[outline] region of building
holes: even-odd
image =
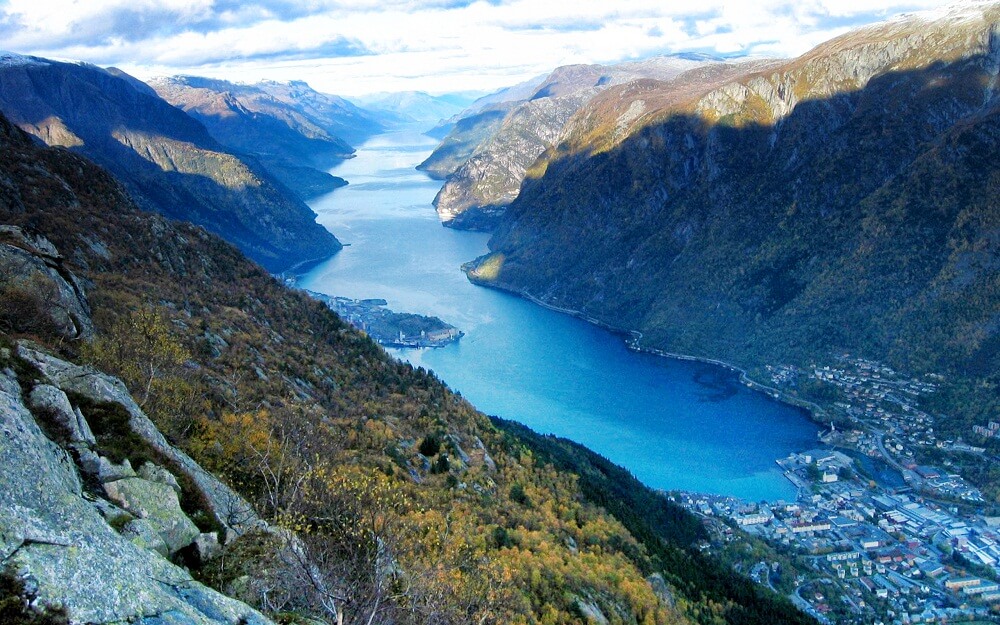
[[[958,578],[945,581],[945,587],[951,590],[957,590],[970,587],[979,586],[982,582],[981,578],[969,577],[965,578]]]

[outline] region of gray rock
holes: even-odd
[[[177,493],[167,485],[135,477],[131,477],[105,483],[104,487],[110,500],[137,517],[146,520],[164,540],[170,553],[174,553],[191,544],[199,534],[198,528],[181,509]]]
[[[461,446],[459,437],[453,434],[449,434],[447,437],[452,443],[454,447],[456,453],[464,465],[470,465],[470,459],[469,455],[465,452]]]
[[[57,260],[62,258],[56,247],[44,236],[27,234],[21,227],[10,225],[0,225],[0,239],[5,239],[14,243],[29,252],[36,255],[49,258],[53,260]]]
[[[100,470],[102,458],[97,453],[90,449],[83,448],[78,450],[78,465],[81,471],[88,475],[97,476]]]
[[[495,462],[489,454],[484,444],[480,438],[476,436],[475,440],[477,448],[481,450],[483,454],[483,461],[484,463],[490,471],[496,471],[496,466]]]
[[[78,409],[74,409],[65,393],[56,387],[46,384],[38,384],[31,390],[29,400],[33,411],[44,411],[59,423],[69,433],[69,442],[90,445],[96,444],[96,439],[88,424]]]
[[[585,616],[588,623],[592,623],[598,625],[609,625],[609,621],[598,605],[593,601],[588,601],[582,598],[576,597],[576,604],[581,613]]]
[[[111,527],[115,528],[122,527],[135,518],[134,516],[118,506],[102,498],[97,498],[91,502],[93,506]]]
[[[655,593],[662,602],[671,607],[676,606],[676,599],[673,591],[661,574],[655,573],[646,578]]]
[[[134,544],[142,548],[157,552],[162,556],[169,557],[170,553],[170,549],[162,537],[147,519],[133,519],[125,524],[121,531],[122,536],[126,537]]]
[[[108,458],[101,456],[99,459],[97,475],[98,479],[104,484],[127,478],[136,477],[136,473],[133,469],[128,459],[123,460],[122,464],[114,464]]]
[[[63,266],[61,258],[47,239],[29,240],[19,228],[7,227],[0,234],[0,241],[6,240],[12,243],[0,242],[0,286],[20,289],[34,294],[45,310],[54,329],[64,338],[71,339],[90,338],[93,334],[93,326],[90,316],[90,309],[84,293],[79,287],[76,278]]]
[[[221,550],[221,546],[216,532],[198,534],[194,542],[195,551],[199,562],[205,563],[215,558]]]
[[[20,574],[30,577],[40,605],[61,605],[67,608],[71,621],[101,624],[132,622],[193,625],[235,625],[241,622],[266,625],[271,622],[246,605],[215,592],[195,582],[188,573],[153,552],[136,545],[109,526],[96,506],[82,497],[76,469],[64,450],[46,438],[23,402],[21,390],[13,371],[0,371],[0,485],[0,559],[12,565]],[[177,496],[169,487],[158,485],[172,496]]]
[[[48,354],[27,342],[21,340],[16,349],[17,355],[32,364],[47,378],[48,382],[64,391],[77,393],[93,401],[119,404],[129,413],[129,428],[151,447],[168,459],[191,479],[201,491],[210,508],[211,513],[220,524],[239,535],[255,529],[265,529],[266,525],[255,512],[252,506],[235,492],[197,464],[187,455],[171,446],[151,421],[135,402],[122,382],[118,379],[96,371],[92,368],[75,365]]]
[[[138,476],[149,481],[163,484],[169,486],[179,495],[181,494],[181,488],[175,476],[166,469],[147,461],[139,469]]]

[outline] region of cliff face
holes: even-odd
[[[1000,234],[997,210],[998,84],[1000,8],[980,3],[949,14],[907,18],[847,34],[789,62],[703,68],[666,82],[626,85],[597,97],[567,124],[571,135],[532,166],[542,177],[526,182],[489,245],[494,252],[470,270],[473,280],[534,295],[559,306],[575,308],[617,327],[641,330],[644,345],[734,361],[746,366],[825,359],[842,349],[888,360],[914,371],[946,371],[970,377],[994,375],[999,370],[997,274]]]
[[[201,122],[215,140],[238,153],[252,155],[263,164],[272,175],[305,199],[344,185],[343,180],[327,174],[325,170],[353,154],[353,149],[341,136],[359,141],[382,130],[381,124],[371,115],[341,98],[316,92],[303,82],[263,82],[251,86],[218,80],[186,76],[153,79],[150,84],[159,96]]]
[[[547,149],[559,143],[565,136],[564,127],[577,110],[600,92],[615,85],[648,78],[668,79],[686,70],[702,65],[705,61],[670,57],[612,66],[577,65],[558,68],[539,84],[534,85],[530,97],[520,101],[498,102],[466,119],[460,120],[431,156],[418,167],[447,180],[433,202],[444,225],[458,228],[489,231],[493,229],[509,204],[517,197],[529,167]]]
[[[245,253],[275,272],[303,262],[328,256],[341,248],[338,240],[315,222],[315,215],[253,160],[239,157],[219,145],[197,121],[129,81],[95,67],[23,57],[10,57],[0,68],[0,109],[19,126],[50,145],[64,146],[87,156],[108,168],[125,184],[144,208],[201,225],[238,245]]]

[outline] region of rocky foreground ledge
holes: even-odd
[[[170,560],[204,561],[213,557],[223,542],[251,529],[266,527],[246,501],[169,444],[133,400],[119,379],[58,359],[23,341],[13,349],[0,348],[0,557],[5,568],[21,578],[33,607],[63,607],[72,623],[142,623],[148,625],[267,625],[272,622],[245,604],[225,596],[195,581],[188,572]],[[182,509],[181,498],[202,502],[205,510]],[[133,448],[111,443],[127,441]]]

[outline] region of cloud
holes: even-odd
[[[535,76],[562,64],[618,61],[665,53],[696,51],[724,55],[754,54],[792,56],[850,28],[899,13],[944,5],[944,0],[774,0],[701,0],[694,9],[689,2],[578,0],[571,4],[528,0],[136,0],[10,0],[0,6],[0,31],[5,47],[23,53],[84,60],[99,65],[115,65],[139,75],[184,73],[239,80],[304,79],[322,90],[350,95],[371,91],[418,89],[436,92],[472,89],[493,89]]]

